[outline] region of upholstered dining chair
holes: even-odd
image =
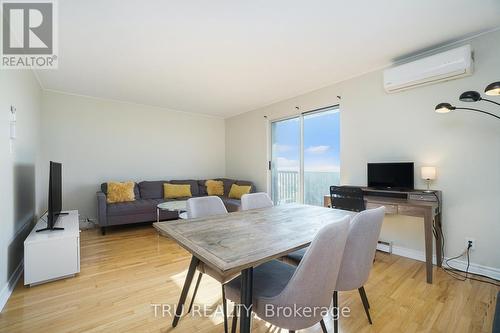
[[[361,212],[354,216],[351,222],[339,274],[335,288],[333,292],[333,302],[334,312],[338,307],[338,292],[358,289],[369,323],[372,324],[372,322],[369,310],[370,306],[365,292],[364,285],[368,279],[371,268],[372,268],[377,244],[380,233],[385,212],[385,207],[378,207],[380,208],[366,210]],[[297,251],[287,256],[285,261],[297,265],[303,260],[303,253]],[[338,332],[338,316],[334,316],[334,333]]]
[[[263,192],[258,192],[260,193],[254,193],[246,194],[242,195],[241,200],[241,208],[243,211],[253,209],[265,208],[272,207],[273,203],[271,199],[267,193]]]
[[[310,327],[320,322],[323,332],[327,331],[321,314],[330,307],[329,291],[335,288],[349,227],[350,217],[346,216],[340,220],[333,221],[320,229],[314,238],[303,259],[297,267],[275,260],[264,263],[253,270],[253,301],[252,310],[261,318],[278,327],[286,329],[292,332]],[[224,285],[225,293],[228,298],[236,303],[240,303],[240,295],[241,277],[238,277]],[[292,309],[292,313],[294,308],[310,309],[311,313],[297,316],[287,315],[288,311],[280,311],[276,309]],[[235,328],[236,316],[233,320],[233,332]]]
[[[228,213],[223,201],[218,196],[207,196],[205,197],[192,198],[187,200],[187,215],[188,219],[206,217],[215,215],[226,214]],[[215,279],[222,284],[223,313],[224,317],[224,332],[228,332],[227,323],[227,309],[226,298],[224,294],[224,283],[226,283],[228,278],[218,274],[200,261],[197,267],[199,272],[192,298],[188,309],[188,313],[191,312],[194,302],[203,274],[207,274]]]

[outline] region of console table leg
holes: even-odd
[[[436,243],[435,241],[436,247],[436,263],[438,267],[442,267],[442,232],[441,217],[441,213],[440,213],[435,216],[436,237]]]
[[[432,273],[433,265],[432,261],[433,249],[433,235],[432,231],[433,219],[433,215],[431,211],[426,211],[424,217],[425,245],[426,267],[426,271],[427,283],[432,284],[432,277],[433,271]]]

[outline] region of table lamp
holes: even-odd
[[[436,179],[436,167],[426,166],[425,167],[421,167],[421,178],[427,182],[427,190],[424,192],[433,192],[430,188],[431,181]]]

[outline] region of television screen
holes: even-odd
[[[403,190],[414,189],[414,163],[408,163],[368,163],[368,187],[387,189],[401,189]]]
[[[60,212],[62,208],[62,164],[60,163],[50,161],[49,187],[48,204],[47,229],[51,229],[54,227]]]

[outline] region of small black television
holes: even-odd
[[[401,162],[399,163],[368,163],[367,168],[368,187],[380,189],[411,190],[414,190],[414,162]]]
[[[63,215],[68,215],[65,213],[61,213],[62,207],[62,164],[57,162],[50,161],[49,174],[48,208],[47,215],[47,227],[42,229],[37,230],[37,232],[49,230],[63,230],[64,228],[59,227],[55,227],[57,221],[59,217]]]

